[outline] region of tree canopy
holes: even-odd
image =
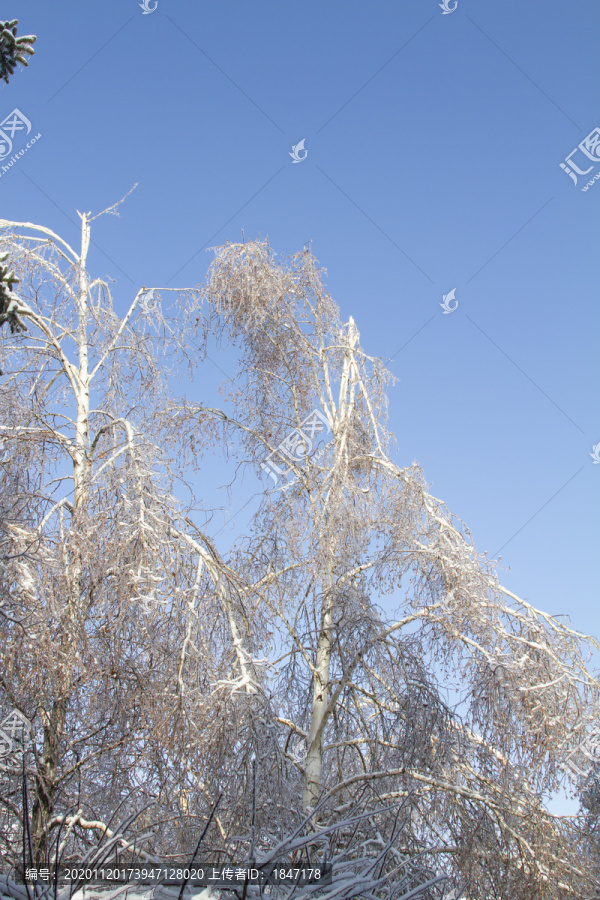
[[[10,314],[25,327],[0,330],[4,378],[0,387],[3,506],[0,626],[0,713],[18,709],[33,725],[26,772],[33,783],[32,836],[35,860],[47,862],[56,830],[70,816],[68,852],[80,859],[94,830],[106,829],[114,811],[137,816],[154,855],[191,850],[194,823],[215,815],[213,844],[231,855],[250,848],[267,852],[304,822],[313,838],[334,833],[375,856],[393,846],[395,865],[426,851],[445,873],[469,882],[472,898],[581,897],[594,881],[583,835],[546,811],[543,799],[562,783],[563,764],[597,716],[598,683],[585,665],[586,637],[502,587],[493,561],[477,551],[468,529],[432,495],[417,463],[396,463],[386,417],[390,374],[381,360],[365,353],[353,318],[344,323],[310,251],[279,262],[265,240],[219,246],[204,284],[179,290],[141,288],[119,315],[109,280],[89,274],[87,260],[93,216],[83,212],[78,250],[45,226],[1,220],[0,250],[10,258]],[[231,547],[222,547],[199,521],[200,501],[189,490],[189,471],[202,471],[203,454],[216,446],[258,477],[271,459],[269,489],[261,492],[249,531]],[[239,370],[227,409],[204,404],[199,374],[210,336],[239,348]],[[4,858],[19,866],[17,782],[1,802],[0,841]],[[193,398],[178,393],[178,379],[187,374],[195,385]]]

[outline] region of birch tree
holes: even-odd
[[[39,225],[1,220],[1,252],[9,254],[12,278],[5,312],[14,327],[0,331],[3,377],[0,383],[0,434],[3,443],[2,602],[0,609],[0,713],[17,710],[32,722],[32,757],[27,769],[34,777],[31,829],[35,863],[48,865],[49,839],[70,810],[70,849],[84,851],[93,835],[101,835],[117,808],[122,816],[153,799],[165,842],[176,848],[185,839],[180,802],[195,736],[206,724],[218,733],[222,711],[220,680],[227,684],[233,660],[249,676],[227,571],[212,543],[187,518],[188,508],[172,494],[172,487],[202,444],[203,435],[172,388],[173,378],[198,367],[202,359],[203,324],[198,291],[139,290],[127,303],[124,315],[116,314],[110,281],[92,277],[87,268],[92,222],[97,216],[81,212],[81,244],[76,250],[51,230]],[[12,866],[20,856],[20,786],[12,780],[3,795],[2,855]],[[216,790],[201,780],[204,773],[218,780],[207,759],[194,772],[194,785],[209,805]],[[164,415],[176,403],[178,415]],[[16,507],[14,484],[20,485]]]
[[[388,372],[380,360],[365,353],[355,321],[343,322],[309,251],[279,263],[265,241],[219,247],[205,284],[187,291],[139,290],[123,316],[115,314],[110,283],[87,273],[91,215],[82,213],[81,250],[39,225],[1,221],[2,243],[18,278],[11,315],[28,330],[0,331],[2,436],[16,470],[31,475],[31,500],[6,526],[0,671],[1,701],[33,720],[34,837],[38,859],[47,856],[49,836],[67,816],[72,853],[86,849],[86,832],[102,831],[116,806],[155,801],[139,827],[159,829],[149,851],[160,854],[185,848],[221,793],[213,844],[231,859],[274,851],[304,820],[334,856],[354,846],[376,858],[391,845],[397,866],[425,850],[477,898],[584,897],[593,876],[576,830],[548,814],[542,800],[562,782],[562,763],[584,737],[597,715],[598,684],[585,665],[586,637],[502,587],[493,562],[477,552],[468,529],[431,495],[418,464],[398,465],[386,424]],[[208,444],[221,446],[237,465],[266,479],[250,529],[234,546],[220,546],[199,523],[199,502],[175,499]],[[223,409],[206,404],[198,378],[191,398],[174,391],[176,374],[197,375],[208,335],[240,348],[240,371]],[[5,815],[18,816],[15,800],[8,797]],[[9,827],[1,835],[10,850]]]
[[[226,423],[248,465],[259,467],[269,453],[289,475],[271,482],[246,541],[239,545],[234,566],[273,617],[275,671],[272,680],[284,753],[299,774],[305,809],[326,798],[321,817],[337,818],[359,803],[411,798],[411,820],[402,842],[413,849],[436,840],[471,884],[473,897],[582,896],[593,881],[578,839],[560,820],[548,815],[542,800],[563,781],[562,761],[582,739],[597,715],[598,683],[585,666],[586,637],[520,598],[500,584],[493,562],[477,552],[468,529],[431,494],[417,463],[402,467],[392,460],[392,438],[386,427],[387,387],[392,378],[380,360],[364,353],[354,319],[343,324],[311,253],[298,253],[287,266],[277,262],[266,241],[218,248],[204,292],[220,334],[242,345],[235,414]],[[316,453],[306,422],[314,409],[326,420],[327,445]],[[380,817],[367,825],[384,833],[390,822]],[[306,757],[290,752],[299,739]],[[212,410],[215,421],[223,421],[222,411]]]

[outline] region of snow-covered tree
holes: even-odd
[[[0,78],[8,83],[18,63],[28,67],[28,57],[35,53],[32,45],[36,40],[36,36],[28,35],[17,37],[18,20],[0,21]]]
[[[48,228],[0,220],[2,252],[9,253],[12,269],[11,314],[27,328],[0,331],[4,377],[0,386],[0,436],[3,446],[3,505],[2,538],[0,628],[0,718],[16,708],[34,724],[28,770],[34,778],[31,831],[35,861],[47,863],[48,842],[63,813],[73,807],[81,813],[72,837],[83,841],[103,827],[120,804],[123,813],[158,797],[161,820],[177,819],[168,836],[180,840],[178,797],[187,773],[180,761],[204,720],[194,693],[208,695],[231,672],[230,647],[244,658],[232,613],[226,570],[209,541],[186,521],[186,508],[173,497],[169,486],[190,460],[189,423],[182,399],[178,416],[164,413],[176,400],[168,371],[197,366],[202,356],[192,342],[199,314],[198,292],[137,292],[124,316],[115,314],[109,283],[87,273],[91,215],[81,216],[81,246],[77,251]],[[12,865],[20,858],[20,839],[13,827],[19,812],[20,785],[13,778],[0,800],[2,856]]]
[[[590,853],[594,861],[598,883],[600,883],[600,765],[599,761],[594,761],[590,769],[581,781],[579,794],[580,795],[582,830],[589,842]]]
[[[16,312],[18,305],[18,298],[11,288],[19,281],[7,262],[8,258],[8,253],[0,254],[0,328],[6,323],[9,324],[11,332],[26,330],[26,327],[21,320]]]
[[[477,552],[467,529],[430,493],[418,465],[398,466],[386,426],[388,373],[381,361],[364,353],[355,321],[344,324],[310,252],[279,264],[265,241],[218,248],[205,286],[191,291],[139,290],[124,316],[116,315],[108,282],[87,274],[91,216],[83,214],[80,252],[43,226],[0,220],[0,251],[7,251],[19,283],[15,313],[28,331],[0,331],[5,376],[0,387],[0,427],[10,460],[32,478],[31,502],[7,525],[0,627],[0,710],[16,707],[32,720],[35,787],[33,834],[38,859],[44,858],[52,830],[71,814],[70,853],[83,852],[87,833],[103,829],[119,802],[127,812],[153,798],[154,806],[140,817],[140,829],[158,828],[151,852],[190,850],[193,832],[221,793],[213,841],[231,858],[273,851],[306,818],[315,845],[330,832],[332,854],[344,852],[343,842],[375,857],[392,841],[397,866],[424,850],[438,858],[441,871],[470,881],[470,897],[531,900],[585,896],[592,879],[576,829],[548,814],[542,799],[561,782],[561,765],[595,718],[599,689],[583,658],[586,638],[501,586],[493,562]],[[204,447],[219,444],[243,466],[272,473],[276,484],[262,494],[250,531],[232,547],[219,547],[198,523],[193,499],[186,509],[175,497],[190,465],[201,465]],[[240,371],[226,410],[209,407],[201,397],[177,396],[174,375],[198,372],[208,334],[240,347]],[[5,800],[4,854],[18,856],[10,827],[19,813],[16,795]]]
[[[269,452],[282,468],[292,467],[292,480],[280,479],[266,495],[246,541],[241,542],[230,563],[251,587],[247,602],[268,612],[272,622],[274,667],[270,683],[284,735],[284,751],[299,773],[306,807],[327,798],[320,818],[339,816],[367,797],[385,802],[411,796],[411,821],[403,839],[413,850],[436,835],[464,875],[472,880],[473,897],[583,896],[588,875],[577,851],[577,840],[545,808],[541,799],[559,785],[563,774],[561,763],[594,717],[599,688],[582,655],[585,639],[565,624],[536,609],[500,584],[493,563],[477,552],[468,531],[430,492],[417,464],[399,467],[392,458],[386,422],[388,372],[380,361],[365,354],[353,319],[344,325],[310,253],[299,253],[288,267],[277,263],[266,241],[220,248],[210,272],[205,295],[223,335],[242,344],[241,368],[236,379],[238,414],[227,422],[230,437],[238,436],[245,459],[257,466]],[[327,446],[315,453],[313,409],[326,420]],[[258,643],[262,619],[250,631]],[[303,760],[296,751],[298,740],[306,752]],[[378,820],[382,835],[390,825]],[[273,766],[264,754],[263,768]]]

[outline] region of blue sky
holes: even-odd
[[[572,161],[592,171],[575,185],[559,164],[600,124],[597,38],[600,14],[596,0],[534,3],[459,0],[454,12],[444,15],[437,0],[254,2],[159,0],[154,12],[144,15],[138,0],[60,1],[2,2],[1,17],[20,19],[19,33],[37,33],[36,56],[0,90],[0,120],[18,107],[42,137],[0,177],[0,216],[47,225],[72,243],[78,240],[76,209],[99,212],[139,183],[117,217],[98,220],[89,265],[95,274],[114,276],[116,302],[123,311],[141,285],[186,286],[201,283],[213,255],[204,248],[259,235],[286,256],[310,241],[344,319],[355,317],[366,352],[388,358],[398,381],[391,393],[390,424],[398,440],[398,463],[420,462],[434,494],[470,526],[477,547],[502,558],[504,585],[552,614],[569,614],[575,628],[598,635],[598,490],[600,470],[589,454],[600,441],[598,269],[600,182],[581,190],[600,168],[600,150],[590,142],[591,159],[578,150]],[[246,481],[220,503],[234,512],[262,485]],[[204,382],[189,392],[200,399],[213,394],[221,372],[209,361]],[[459,307],[444,316],[439,302],[454,288]],[[288,152],[302,139],[309,154],[295,165]],[[213,361],[233,377],[232,355],[213,355]],[[13,153],[28,139],[16,134]]]

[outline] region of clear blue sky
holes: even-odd
[[[367,352],[386,357],[399,381],[391,393],[391,426],[399,441],[398,463],[420,462],[433,493],[469,525],[478,548],[503,557],[505,586],[553,614],[569,614],[574,627],[599,636],[598,513],[600,470],[589,454],[600,440],[598,258],[600,180],[586,192],[579,190],[600,168],[579,151],[572,161],[593,171],[576,186],[558,164],[600,124],[598,33],[600,10],[597,0],[526,3],[521,0],[459,0],[455,11],[444,16],[437,0],[307,1],[158,0],[156,11],[144,15],[137,0],[27,0],[1,4],[1,18],[19,17],[21,33],[37,33],[36,55],[0,92],[0,119],[18,107],[42,136],[0,179],[0,216],[38,222],[77,242],[77,208],[98,212],[139,184],[117,218],[103,217],[96,225],[90,268],[118,279],[114,294],[122,310],[140,286],[201,283],[212,256],[204,247],[261,235],[286,256],[310,240],[344,319],[354,316]],[[245,481],[230,502],[239,503],[263,486]],[[445,316],[438,304],[454,288],[458,308]],[[308,156],[294,165],[288,151],[303,138]],[[222,376],[207,364],[206,393]],[[232,376],[231,358],[215,359]],[[17,134],[14,150],[26,142]]]

